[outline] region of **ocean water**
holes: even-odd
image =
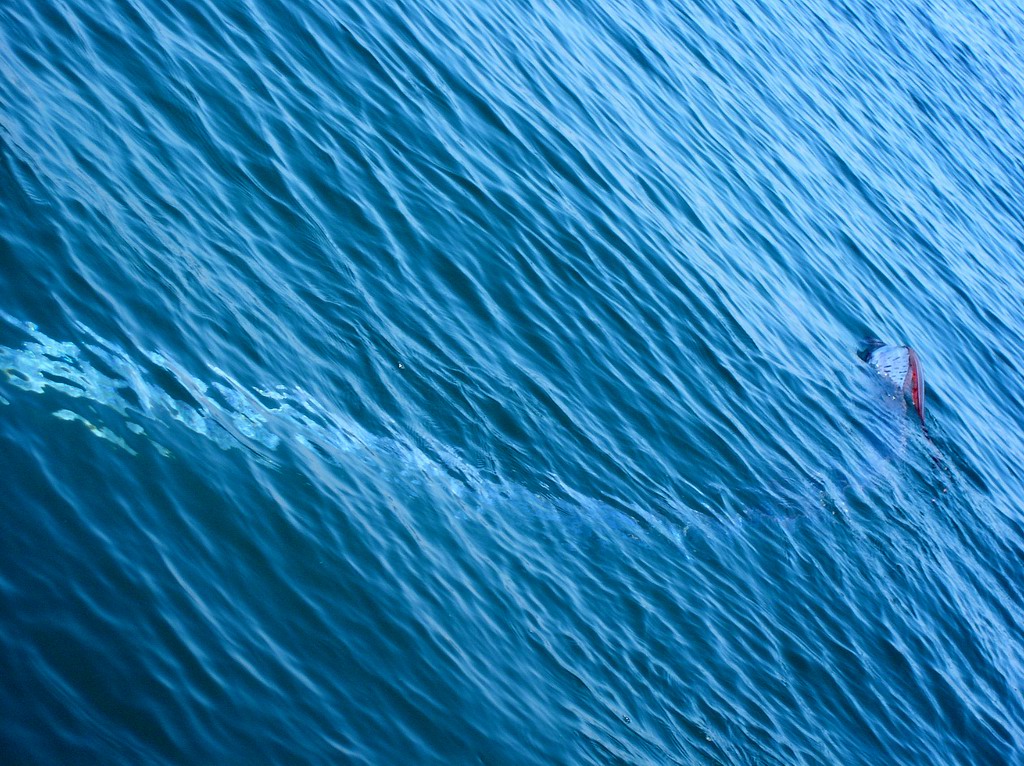
[[[1024,720],[1024,8],[998,0],[664,2],[241,0],[6,0],[0,14],[0,763],[19,764],[1024,764]],[[856,356],[869,336],[916,348],[927,379],[926,433],[905,396]]]

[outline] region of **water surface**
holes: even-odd
[[[1020,8],[1001,4],[526,2],[403,3],[14,0],[0,8],[0,512],[0,750],[6,763],[737,764],[1017,763],[1024,759],[1023,444],[1024,139]],[[915,347],[927,372],[929,441],[904,399],[855,356],[869,335]]]

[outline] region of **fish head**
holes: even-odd
[[[879,376],[897,389],[910,396],[915,409],[923,425],[925,421],[925,386],[922,366],[916,352],[908,346],[890,345],[876,339],[870,339],[865,342],[863,349],[858,352],[858,356],[874,369]]]

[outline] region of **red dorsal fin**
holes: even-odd
[[[904,385],[905,390],[909,390],[914,405],[923,425],[925,422],[925,386],[923,370],[916,352],[912,349],[908,347],[909,357],[909,375]]]

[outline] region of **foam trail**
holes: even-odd
[[[299,386],[277,385],[248,389],[223,370],[211,365],[211,380],[199,379],[162,352],[150,352],[143,364],[81,324],[78,328],[89,340],[80,344],[50,338],[33,323],[21,321],[0,311],[0,320],[27,337],[20,347],[0,346],[0,383],[39,395],[51,392],[106,408],[123,420],[127,433],[118,434],[116,429],[74,411],[67,400],[52,414],[59,419],[82,423],[90,432],[135,457],[141,440],[150,440],[161,455],[170,456],[170,451],[153,441],[140,422],[175,423],[227,450],[243,448],[272,463],[270,456],[286,445],[300,446],[339,467],[358,462],[377,471],[382,464],[402,486],[439,488],[458,499],[466,518],[511,506],[585,534],[605,530],[643,540],[653,526],[672,539],[680,534],[649,514],[633,511],[646,522],[644,527],[628,514],[562,486],[566,500],[543,496],[518,485],[488,479],[450,450],[440,447],[440,461],[401,439],[374,435],[341,413],[331,410]],[[157,381],[167,375],[177,396]],[[0,396],[0,403],[9,404],[8,399]]]

